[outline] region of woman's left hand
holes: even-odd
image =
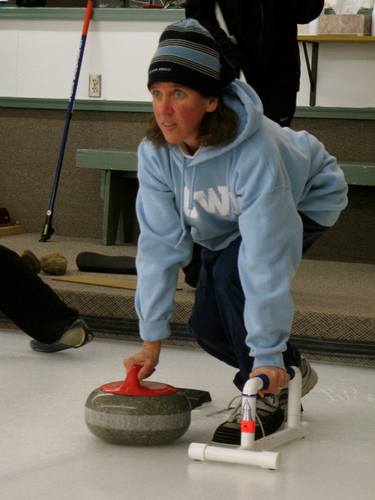
[[[279,367],[273,366],[263,366],[255,369],[251,372],[249,378],[252,378],[258,375],[263,374],[267,375],[270,381],[269,386],[265,389],[258,391],[258,394],[264,398],[265,394],[274,393],[278,393],[290,379],[290,377],[287,372],[283,369]]]

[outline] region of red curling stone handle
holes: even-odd
[[[141,382],[138,378],[138,374],[141,368],[141,365],[134,365],[128,372],[124,381],[109,383],[101,386],[100,390],[107,393],[135,396],[156,396],[173,394],[177,392],[176,388],[167,384],[155,382]]]

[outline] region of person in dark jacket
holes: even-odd
[[[300,82],[300,58],[297,37],[297,24],[309,24],[321,14],[325,0],[248,0],[187,0],[185,7],[186,17],[195,19],[209,31],[218,42],[227,58],[234,67],[238,76],[241,69],[248,84],[250,84],[260,97],[264,108],[264,115],[283,126],[290,126],[295,111],[297,94]],[[215,9],[218,2],[231,38],[229,38],[218,22]]]
[[[319,16],[323,10],[324,0],[217,0],[187,0],[185,4],[186,17],[195,19],[210,32],[219,44],[224,54],[235,69],[238,78],[242,69],[247,82],[256,92],[262,101],[264,115],[284,127],[290,127],[296,108],[297,95],[300,83],[300,58],[297,38],[298,24],[308,24]],[[186,283],[196,288],[201,264],[201,247],[195,243],[191,263],[183,269]],[[216,16],[216,3],[220,7],[230,38],[222,28]]]

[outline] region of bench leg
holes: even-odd
[[[101,192],[104,203],[103,228],[103,241],[104,245],[115,245],[118,231],[119,229],[119,239],[121,243],[132,242],[133,231],[135,220],[135,199],[138,186],[137,179],[125,177],[121,171],[107,170],[103,172]]]
[[[121,243],[129,243],[133,241],[134,232],[134,228],[136,221],[135,206],[135,202],[138,189],[138,180],[135,178],[128,178],[123,176],[121,185],[122,197],[122,209],[120,214],[119,227],[119,238]]]
[[[121,209],[120,189],[116,179],[119,177],[118,172],[107,170],[103,172],[102,183],[102,195],[104,202],[103,229],[103,241],[104,245],[113,245],[116,243],[116,239]]]

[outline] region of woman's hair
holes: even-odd
[[[214,112],[206,113],[200,125],[197,138],[202,146],[215,146],[230,142],[236,135],[238,123],[238,115],[232,108],[226,105],[223,101],[219,99],[217,108]],[[160,147],[164,146],[168,144],[162,132],[157,123],[154,115],[152,115],[149,122],[146,132],[146,138],[152,142],[155,146]]]

